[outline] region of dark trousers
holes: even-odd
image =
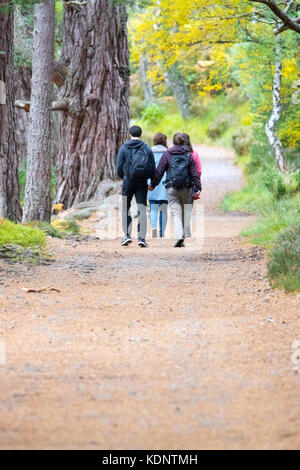
[[[132,226],[132,218],[130,213],[130,209],[133,196],[135,196],[137,205],[138,213],[138,238],[145,239],[147,231],[147,215],[146,211],[147,205],[147,196],[148,186],[147,181],[143,182],[136,182],[126,178],[123,183],[122,194],[122,222],[124,234],[131,236]]]

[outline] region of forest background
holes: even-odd
[[[300,63],[299,59],[300,27],[300,1],[254,1],[144,0],[138,1],[102,0],[42,2],[16,1],[7,8],[7,3],[1,0],[0,25],[10,17],[13,40],[13,68],[10,72],[15,116],[15,149],[10,157],[10,174],[17,170],[18,181],[6,188],[6,194],[14,186],[15,208],[10,212],[1,204],[0,246],[10,243],[41,246],[46,241],[40,231],[52,236],[60,236],[69,231],[80,230],[74,219],[59,224],[51,219],[51,208],[57,211],[96,196],[101,181],[114,178],[114,161],[118,147],[125,140],[129,119],[143,127],[145,138],[150,145],[153,134],[159,131],[166,133],[170,140],[174,132],[181,130],[190,133],[193,143],[228,147],[234,150],[237,164],[242,166],[247,182],[241,191],[228,195],[222,203],[223,210],[250,212],[257,215],[256,221],[242,233],[254,243],[265,245],[269,254],[268,272],[271,282],[288,290],[300,290],[300,108]],[[30,121],[46,119],[51,118],[48,135],[43,135],[48,160],[41,165],[34,144],[40,137],[30,127]],[[48,87],[51,101],[38,101],[48,93],[34,93],[34,84],[38,90],[39,83],[31,78],[34,70],[53,75],[54,79]],[[43,66],[42,42],[37,42],[44,29],[44,46],[48,51],[48,71]],[[0,153],[5,153],[4,119],[3,115],[0,139]],[[93,86],[100,89],[103,108],[99,107]],[[36,23],[46,14],[43,29]],[[51,71],[51,50],[46,46],[53,43],[53,62]],[[25,225],[13,223],[22,217]],[[34,200],[43,211],[35,211]],[[5,174],[2,157],[2,182]],[[41,188],[36,190],[37,181],[41,181]],[[129,34],[127,44],[126,20]],[[98,123],[89,127],[91,120]]]

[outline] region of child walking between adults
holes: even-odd
[[[168,216],[168,207],[167,194],[165,185],[166,177],[166,173],[162,179],[158,186],[152,191],[148,191],[148,197],[150,208],[150,220],[152,228],[152,238],[158,238],[158,219],[159,221],[159,234],[160,238],[164,238],[165,229],[167,224]],[[154,146],[152,148],[154,155],[156,167],[157,167],[163,154],[167,149],[167,136],[160,132],[158,132],[153,139]]]

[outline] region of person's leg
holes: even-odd
[[[156,229],[157,228],[157,224],[159,207],[159,202],[150,200],[149,202],[150,204],[150,220],[152,228]]]
[[[182,215],[182,210],[180,190],[173,188],[168,188],[167,191],[168,201],[170,209],[174,224],[174,235],[176,240],[184,240],[184,231]]]
[[[182,194],[182,202],[183,212],[184,228],[185,236],[186,238],[190,238],[192,237],[191,230],[191,222],[193,206],[192,189],[193,188],[184,188]]]
[[[122,223],[123,229],[125,236],[131,236],[132,226],[132,220],[130,212],[131,203],[134,192],[134,187],[133,182],[132,182],[126,178],[123,183],[122,192]]]
[[[160,227],[160,236],[161,238],[165,236],[164,235],[167,223],[168,217],[168,202],[166,201],[160,201],[159,211]]]
[[[137,205],[138,213],[138,238],[142,240],[145,240],[147,232],[147,197],[148,187],[147,182],[143,183],[137,183],[136,185],[136,189],[135,193]]]

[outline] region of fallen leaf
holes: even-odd
[[[21,289],[27,293],[36,293],[51,292],[51,291],[59,293],[61,292],[60,290],[52,287],[50,288],[37,288],[39,289],[33,288],[24,288],[24,287]]]

